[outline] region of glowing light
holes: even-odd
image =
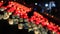
[[[34,30],[38,29],[38,27],[34,26],[36,27],[33,27]]]
[[[10,12],[8,12],[8,15],[12,15],[12,13]]]
[[[13,19],[9,19],[9,21],[8,21],[10,25],[13,25]]]
[[[9,18],[9,15],[3,15],[3,19],[5,20]]]
[[[45,7],[48,7],[48,4],[45,4]]]
[[[58,29],[60,30],[60,26]]]
[[[3,11],[5,10],[3,9],[2,7],[0,10]]]
[[[53,25],[53,23],[50,24],[48,21],[47,22],[45,22],[47,20],[42,15],[39,14],[40,13],[34,12],[34,15],[33,15],[35,17],[31,18],[31,22],[33,22],[33,25],[29,23],[29,24],[26,25],[31,28],[33,26],[34,32],[37,32],[36,34],[38,34],[38,31],[36,31],[38,28],[36,24],[39,24],[39,21],[40,21],[39,18],[41,19],[41,24],[43,25],[41,27],[45,25],[47,25],[47,26],[49,30],[52,30],[52,27],[54,28],[54,31],[57,31],[57,30],[55,26],[54,27],[52,26]],[[23,18],[28,18],[29,19],[26,13],[27,12],[27,9],[28,9],[28,12],[31,8],[28,8],[22,5],[17,4],[17,6],[20,6],[17,9],[21,8],[22,10],[21,11],[16,11],[16,13],[14,13],[19,15],[19,14],[23,14],[20,17],[22,16],[22,18],[21,19],[19,18],[20,20],[19,20],[20,22],[23,22]],[[11,13],[8,13],[9,14],[6,13],[2,16],[0,14],[1,18],[0,19],[4,18],[3,19],[8,19],[8,21],[10,25],[13,25],[14,24],[14,21],[18,22],[18,20],[17,19],[8,19],[10,14],[11,15]],[[24,24],[18,24],[18,29],[23,29]],[[16,10],[16,9],[14,9],[14,7],[9,10],[11,12],[12,11],[13,12],[14,10]],[[14,16],[13,18],[16,18],[16,16]],[[33,20],[36,20],[36,22],[33,21]],[[49,8],[51,8],[51,4]],[[52,6],[55,6],[54,4]],[[48,5],[45,6],[48,7]],[[30,29],[30,32],[32,29]],[[12,2],[13,4],[15,3]],[[25,20],[26,23],[27,21]],[[25,13],[24,11],[26,11]],[[23,15],[25,16],[23,17]],[[18,12],[21,12],[21,13]],[[38,5],[36,4],[36,5]],[[35,24],[35,23],[37,23]],[[27,28],[27,29],[29,29]],[[59,29],[60,30],[60,28]],[[15,5],[14,5],[15,6]],[[24,7],[25,7],[25,8]],[[19,17],[19,16],[18,16]],[[38,18],[39,17],[39,18]],[[38,19],[37,18],[38,18]],[[42,19],[41,18],[42,18]],[[48,22],[48,23],[47,22]],[[55,29],[56,29],[56,30]]]
[[[5,2],[3,0],[0,2]]]
[[[23,22],[23,18],[21,18],[20,17],[19,22]]]
[[[54,1],[52,1],[47,4],[45,4],[45,7],[47,7],[47,10],[50,10],[54,7],[56,7],[56,5]]]
[[[29,28],[28,31],[29,32],[33,30],[32,28]]]
[[[56,7],[56,6],[55,2],[51,1],[51,3],[50,1],[51,7]]]
[[[25,1],[24,4],[26,4]]]
[[[34,31],[35,34],[38,34],[41,33],[37,30],[38,31]]]
[[[18,19],[13,19],[14,23],[14,24],[18,24]]]
[[[50,16],[53,18],[55,16]]]
[[[37,3],[34,4],[37,5]]]
[[[52,6],[55,7],[56,6],[53,2]]]
[[[48,15],[50,14],[45,14]]]
[[[18,29],[23,29],[23,24],[21,23],[19,24],[18,25]]]

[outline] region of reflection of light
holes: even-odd
[[[48,7],[48,4],[45,4],[45,7]]]

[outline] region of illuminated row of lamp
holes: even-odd
[[[38,23],[38,24],[40,23],[39,21],[41,20],[37,20],[37,19],[43,18],[43,20],[41,22],[42,25],[47,25],[48,29],[50,29],[51,30],[52,29],[53,30],[53,29],[56,30],[56,29],[54,29],[54,27],[57,28],[54,26],[54,27],[52,27],[53,25],[51,26],[49,23],[46,23],[44,21],[46,19],[44,18],[40,15],[38,13],[34,12],[35,14],[34,16],[35,16],[35,19],[37,24]],[[34,21],[34,19],[31,19],[31,20],[29,19],[30,21]],[[39,18],[36,18],[37,15]],[[47,22],[48,22],[48,19]],[[22,13],[24,12],[24,11]],[[60,28],[58,27],[60,29]],[[52,28],[50,29],[50,28]],[[21,6],[20,6],[21,7]],[[12,9],[11,10],[12,10]],[[25,14],[26,14],[26,13]],[[39,22],[39,23],[38,23]],[[44,22],[44,23],[43,22]]]
[[[15,11],[14,15],[20,15],[21,14],[22,16],[22,13],[28,15],[25,13],[31,10],[31,8],[28,8],[22,5],[17,4],[19,3],[13,2],[9,2],[9,5],[5,7],[3,6],[1,6],[1,11],[3,11],[7,9],[7,8],[11,8],[6,11],[9,13],[9,14],[14,12],[15,9]],[[12,8],[12,6],[13,6],[13,7]],[[17,7],[17,8],[16,9],[16,7]]]
[[[52,23],[52,22],[48,22],[48,19],[44,18],[42,15],[40,15],[38,13],[36,13],[37,14],[37,18],[35,17],[34,16],[32,17],[33,19],[30,20],[34,21],[34,18],[38,20],[36,20],[37,22],[36,22],[37,24],[41,23],[42,24],[42,26],[46,26],[49,30],[52,30],[52,31],[57,32],[58,30],[60,30],[60,27],[58,27],[58,25],[56,26],[55,24]],[[41,17],[43,18],[41,19]],[[41,20],[39,20],[40,18]],[[40,17],[39,16],[40,16]],[[39,18],[39,19],[38,19]],[[40,22],[39,22],[40,21]]]
[[[13,9],[13,11],[16,10],[20,10],[24,11],[28,12],[31,11],[31,8],[28,8],[24,6],[21,4],[14,2],[9,2],[9,3],[6,7],[2,6],[3,4],[3,2],[0,2],[1,7],[5,9],[10,8],[12,8],[6,11],[10,12],[11,10],[11,13]],[[23,9],[24,10],[22,10],[22,9]]]

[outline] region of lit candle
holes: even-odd
[[[9,15],[8,14],[4,14],[3,17],[3,19],[8,19],[9,17]]]
[[[34,33],[37,34],[41,33],[37,30],[37,32],[35,29]]]
[[[9,19],[8,21],[10,25],[13,25],[13,19]]]
[[[18,29],[23,29],[23,24],[19,23],[21,24],[18,24]]]

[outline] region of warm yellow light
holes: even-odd
[[[29,32],[33,30],[32,28],[29,28],[28,31]]]
[[[8,23],[11,25],[13,25],[13,19],[8,19]]]
[[[3,15],[3,19],[8,19],[9,17],[9,15]]]
[[[3,1],[4,0],[0,1],[3,2]]]
[[[18,29],[23,29],[23,24],[18,24]]]
[[[39,34],[41,32],[37,31],[34,31],[35,34]]]

